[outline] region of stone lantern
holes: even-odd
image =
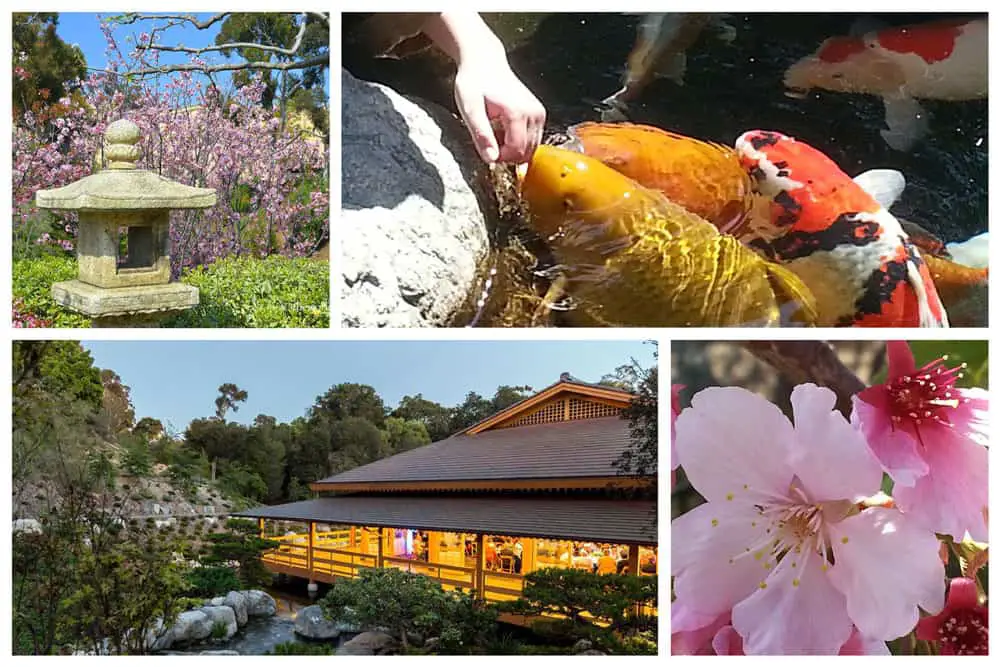
[[[77,244],[79,273],[77,280],[52,284],[52,294],[55,301],[67,308],[93,318],[94,326],[130,326],[153,325],[161,317],[191,308],[199,304],[198,288],[170,280],[169,212],[174,209],[205,209],[217,203],[215,190],[187,186],[134,166],[140,155],[138,126],[127,120],[118,120],[108,126],[104,134],[106,168],[67,186],[35,193],[38,208],[79,211],[79,230]]]

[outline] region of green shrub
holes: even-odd
[[[226,258],[206,267],[198,267],[184,276],[181,280],[200,289],[200,306],[163,322],[164,327],[314,328],[329,326],[329,263],[320,261],[273,256],[266,259],[246,258]]]
[[[29,259],[20,259],[13,262],[12,288],[13,298],[19,305],[19,312],[50,322],[53,327],[75,328],[92,326],[89,318],[64,309],[53,300],[51,294],[51,285],[56,282],[72,280],[78,276],[76,260],[72,256],[44,255]]]
[[[211,598],[222,595],[234,590],[241,590],[242,586],[234,570],[224,566],[206,566],[208,567],[193,568],[184,575],[190,587],[188,592],[192,595],[202,596]]]
[[[476,652],[494,640],[497,627],[497,612],[469,595],[455,591],[444,591],[438,583],[424,576],[393,569],[363,569],[356,579],[338,579],[333,587],[320,603],[329,617],[341,619],[364,628],[385,627],[387,631],[401,641],[404,652],[408,649],[407,635],[415,633],[426,637],[437,636],[440,640],[438,652],[442,654],[467,654]]]
[[[225,639],[227,632],[227,627],[225,623],[221,621],[217,621],[212,625],[211,636],[212,639]]]
[[[331,644],[319,643],[286,642],[275,645],[273,651],[268,653],[268,655],[332,655],[334,652],[334,648]]]
[[[200,306],[162,321],[161,327],[308,328],[325,328],[329,326],[329,262],[273,256],[265,259],[248,257],[223,259],[207,267],[198,267],[182,277],[181,281],[200,289]],[[13,298],[22,317],[32,316],[54,327],[71,328],[92,326],[90,319],[62,308],[51,299],[52,283],[75,279],[79,273],[75,259],[69,256],[45,255],[40,257],[15,260],[13,267]]]

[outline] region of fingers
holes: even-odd
[[[505,109],[501,116],[504,126],[504,136],[500,148],[500,161],[518,164],[528,162],[541,142],[545,118],[545,110],[534,97],[530,96],[528,100],[524,100],[516,109]]]
[[[483,160],[488,163],[495,163],[502,154],[488,116],[482,93],[469,91],[456,80],[455,93],[456,105],[468,129],[477,151]]]

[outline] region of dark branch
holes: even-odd
[[[140,76],[158,74],[165,74],[184,71],[193,72],[201,72],[207,74],[226,71],[251,70],[269,70],[290,71],[325,65],[329,66],[329,54],[324,54],[300,61],[280,63],[260,62],[231,63],[216,65],[179,64],[145,68],[122,73],[124,75],[135,75]]]
[[[748,351],[769,364],[781,373],[793,384],[812,382],[820,386],[825,386],[837,394],[837,409],[849,417],[852,409],[851,397],[867,386],[842,363],[833,349],[828,343],[819,341],[748,341],[743,344]]]
[[[198,48],[181,46],[171,46],[154,44],[151,36],[150,43],[141,47],[144,50],[151,50],[190,53],[198,55],[211,52],[218,52],[241,48],[258,50],[277,53],[283,55],[292,56],[296,54],[301,46],[308,23],[305,19],[306,13],[301,13],[302,20],[297,35],[291,47],[286,48],[250,42],[235,42]]]

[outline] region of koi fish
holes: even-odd
[[[711,223],[666,198],[662,193],[643,187],[596,159],[571,150],[542,144],[519,175],[521,194],[527,204],[531,226],[550,243],[569,294],[589,323],[611,326],[687,326],[810,325],[816,320],[815,305],[811,293],[793,272],[758,255],[733,237],[721,234]]]
[[[724,145],[698,140],[651,126],[626,123],[601,123],[589,122],[569,127],[570,146],[627,176],[645,187],[660,191],[669,199],[711,222],[724,233],[737,235],[751,210],[754,197],[750,180],[733,149]]]
[[[754,130],[741,135],[734,146],[758,193],[769,200],[769,228],[751,245],[796,273],[814,294],[819,305],[819,326],[903,326],[946,327],[947,318],[926,264],[917,248],[910,242],[894,216],[823,153],[804,143],[777,132]]]
[[[962,101],[987,98],[988,28],[986,18],[937,21],[908,26],[872,30],[859,35],[833,37],[823,42],[815,53],[796,62],[785,72],[784,83],[787,88],[800,93],[816,88],[837,92],[869,94],[881,97],[885,107],[887,128],[879,132],[889,146],[900,151],[909,150],[927,130],[927,113],[916,100],[923,99]]]

